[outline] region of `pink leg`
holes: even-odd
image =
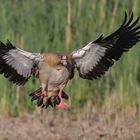
[[[58,94],[58,95],[60,99],[60,103],[56,106],[60,109],[65,109],[69,108],[69,105],[65,102],[64,101],[62,97],[62,94],[61,89]]]
[[[47,93],[46,89],[47,85],[43,83],[41,84],[42,88],[42,91],[40,95],[40,96],[47,97]]]

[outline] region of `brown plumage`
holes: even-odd
[[[133,22],[133,13],[128,21],[126,13],[122,26],[113,33],[105,38],[101,36],[96,40],[88,44],[84,47],[78,50],[71,53],[43,53],[45,54],[27,52],[13,46],[9,41],[5,44],[1,42],[0,45],[0,73],[4,75],[8,80],[18,85],[23,85],[27,82],[31,75],[32,75],[39,79],[41,87],[29,95],[32,96],[32,100],[37,100],[37,105],[43,107],[47,108],[49,105],[54,106],[58,105],[58,108],[67,108],[68,106],[63,100],[62,98],[68,99],[67,94],[63,90],[66,85],[70,79],[74,78],[74,69],[77,69],[81,78],[92,80],[97,79],[105,74],[106,71],[113,65],[115,60],[117,60],[122,56],[123,52],[127,51],[135,45],[140,39],[140,25],[138,25],[139,17]]]

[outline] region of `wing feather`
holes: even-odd
[[[80,77],[91,80],[96,79],[100,77],[105,74],[106,71],[114,64],[114,60],[118,60],[124,52],[128,51],[131,48],[140,40],[140,25],[137,25],[137,24],[139,20],[139,16],[134,22],[133,19],[133,12],[130,17],[128,21],[127,19],[127,15],[125,12],[125,17],[123,22],[119,29],[110,35],[105,38],[104,39],[102,34],[98,39],[93,42],[90,43],[81,49],[80,49],[76,51],[72,52],[72,58],[74,66],[76,67],[79,72]]]
[[[41,59],[41,55],[38,53],[32,53],[21,50],[20,49],[15,47],[8,41],[7,44],[0,42],[0,74],[4,74],[4,78],[5,77],[10,81],[16,84],[20,85],[24,85],[28,80],[33,73],[34,65],[35,63],[39,63],[40,59]]]

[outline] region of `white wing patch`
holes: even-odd
[[[76,63],[76,67],[78,67],[80,71],[81,74],[84,75],[85,75],[95,67],[103,56],[104,56],[107,48],[101,47],[100,45],[96,44],[94,44],[90,42],[90,43],[81,49],[72,53],[72,60],[73,58]]]
[[[7,64],[9,65],[16,70],[18,74],[22,75],[24,77],[29,77],[31,74],[31,72],[33,65],[34,62],[33,61],[36,57],[37,59],[36,55],[34,55],[31,53],[23,51],[19,49],[12,49],[8,52],[7,53],[7,54],[3,56],[3,59],[5,59]]]

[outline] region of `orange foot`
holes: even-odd
[[[57,105],[58,109],[65,109],[69,108],[69,105],[65,102],[64,101],[62,97],[62,93],[63,92],[59,91],[58,95],[60,99],[60,103]]]

